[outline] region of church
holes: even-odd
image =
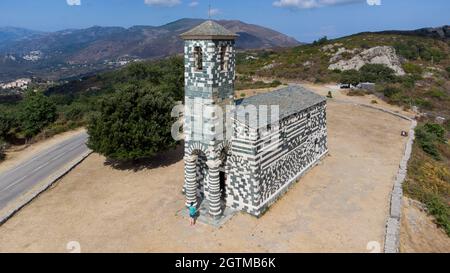
[[[185,80],[185,106],[184,123],[185,145],[185,176],[184,191],[187,205],[206,206],[210,216],[216,219],[221,217],[226,207],[259,217],[298,180],[328,154],[326,111],[326,99],[300,86],[290,86],[267,93],[239,100],[235,98],[234,85],[236,74],[236,55],[235,42],[238,36],[217,23],[210,20],[181,35],[184,42]]]

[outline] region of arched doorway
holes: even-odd
[[[195,165],[196,183],[197,187],[196,190],[196,194],[198,205],[201,205],[204,200],[208,198],[208,167],[207,163],[208,159],[206,155],[203,151],[199,150],[195,150],[191,154],[196,158]]]

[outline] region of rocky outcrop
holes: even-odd
[[[343,52],[347,52],[347,50],[339,50],[329,61],[333,63],[327,69],[334,70],[339,70],[344,71],[353,69],[358,70],[362,68],[366,64],[382,64],[394,70],[397,75],[406,75],[401,65],[400,59],[397,55],[394,48],[389,46],[378,46],[363,51],[357,54],[349,60],[344,60],[342,59],[336,62],[335,61],[339,59]]]

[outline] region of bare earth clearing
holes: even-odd
[[[105,158],[96,154],[92,155],[51,189],[41,195],[0,228],[0,252],[67,252],[66,244],[71,241],[79,241],[82,252],[367,252],[367,244],[374,240],[383,247],[386,221],[389,209],[389,197],[407,139],[400,136],[400,131],[409,129],[409,122],[382,112],[349,104],[342,104],[330,101],[328,107],[328,117],[330,156],[310,172],[283,197],[260,220],[240,212],[220,229],[200,224],[193,228],[189,226],[188,220],[178,214],[185,204],[181,189],[183,184],[184,168],[182,148],[158,159],[159,165],[146,165],[136,169],[118,168],[105,164]],[[366,103],[370,104],[370,98],[366,98]]]
[[[410,253],[446,253],[450,252],[450,239],[444,231],[436,226],[433,217],[427,215],[422,206],[419,202],[412,200],[408,198],[404,198],[403,202],[403,206],[402,226],[400,239],[400,248],[401,252]]]

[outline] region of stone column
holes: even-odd
[[[220,182],[220,177],[219,168],[221,164],[221,160],[208,160],[207,164],[209,168],[209,181],[208,185],[209,189],[209,201],[208,199],[209,207],[209,212],[212,217],[217,218],[222,215],[221,201]]]
[[[196,167],[197,169],[197,162],[198,156],[193,155],[191,156],[185,156],[184,160],[185,162],[185,188],[186,202],[186,206],[191,206],[189,205],[193,202],[196,207],[197,205],[197,189],[198,185]]]

